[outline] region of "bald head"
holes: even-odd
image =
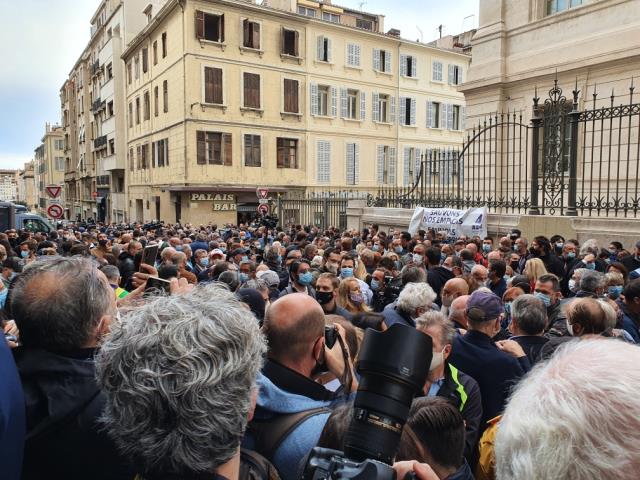
[[[487,258],[488,262],[490,262],[494,260],[503,260],[503,256],[502,252],[498,250],[495,250],[488,253]]]
[[[488,278],[488,272],[487,268],[481,265],[476,265],[472,268],[471,273],[471,275],[474,279],[480,283],[485,283]]]
[[[442,292],[442,297],[443,305],[450,307],[453,301],[459,297],[464,295],[468,295],[469,291],[469,287],[467,282],[461,278],[454,278],[447,281],[444,286]]]
[[[269,346],[269,357],[288,366],[301,364],[313,356],[314,346],[319,338],[324,338],[324,312],[318,302],[307,294],[295,293],[284,296],[271,305],[267,312],[263,327],[263,331],[267,338]]]

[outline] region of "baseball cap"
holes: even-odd
[[[279,285],[280,279],[278,275],[275,271],[269,270],[265,270],[256,273],[256,277],[262,280],[271,288]]]
[[[482,291],[475,291],[470,297],[467,303],[466,312],[467,316],[473,321],[480,322],[494,320],[504,313],[504,307],[502,302],[498,296],[490,292]]]
[[[215,255],[219,255],[224,257],[225,255],[223,251],[219,249],[213,249],[210,254],[211,256]]]

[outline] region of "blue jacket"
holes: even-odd
[[[18,372],[6,341],[0,337],[0,469],[3,479],[10,480],[18,480],[21,476],[21,472],[25,434],[25,409],[23,392]]]
[[[403,314],[398,310],[396,308],[396,302],[390,304],[385,307],[382,313],[384,317],[384,321],[387,327],[391,327],[392,324],[399,323],[405,325],[410,326],[415,328],[415,321],[408,316]]]
[[[623,328],[633,339],[634,343],[640,343],[640,320],[632,315],[628,310],[628,309],[623,301],[619,300],[616,302],[623,313]]]
[[[504,352],[500,351],[490,337],[478,331],[470,330],[463,336],[458,335],[454,341],[451,354],[448,361],[457,368],[476,380],[480,389],[483,412],[481,426],[486,425],[487,421],[502,413],[511,390],[522,376],[532,367],[527,356],[517,359]]]

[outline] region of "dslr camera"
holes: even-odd
[[[369,328],[365,335],[356,369],[360,377],[359,387],[355,397],[353,413],[344,442],[344,452],[319,448],[312,450],[303,474],[303,480],[339,479],[395,480],[395,473],[391,466],[394,460],[403,428],[408,416],[413,399],[422,389],[426,381],[432,356],[432,342],[429,336],[405,325],[395,324],[383,333]]]

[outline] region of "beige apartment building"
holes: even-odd
[[[35,193],[37,201],[36,211],[45,217],[49,197],[46,191],[46,186],[64,186],[65,166],[65,144],[64,129],[60,126],[47,123],[45,126],[45,133],[41,140],[41,144],[34,150],[34,162],[33,171],[35,186]],[[56,199],[64,204],[64,189],[62,189],[61,196]]]
[[[249,1],[213,0],[169,0],[124,51],[126,85],[128,206],[131,220],[234,223],[255,213],[258,203],[256,187],[268,187],[272,198],[280,193],[337,190],[372,191],[383,185],[408,185],[417,175],[416,165],[425,154],[461,146],[465,114],[464,96],[456,90],[465,78],[471,57],[453,49],[444,49],[401,39],[397,31],[384,32],[384,17],[308,0],[270,0],[258,5]]]
[[[26,162],[23,169],[18,172],[18,201],[24,203],[30,211],[35,211],[38,207],[38,199],[35,182],[34,167],[34,161]]]

